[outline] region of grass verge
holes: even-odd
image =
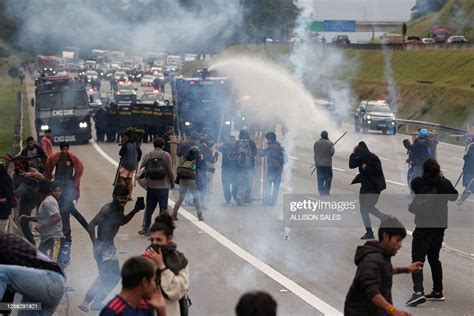
[[[3,155],[7,153],[11,153],[15,122],[16,112],[16,94],[18,87],[18,82],[14,86],[12,83],[12,79],[8,77],[8,66],[4,64],[0,66],[0,155]]]

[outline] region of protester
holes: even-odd
[[[52,130],[50,129],[48,129],[44,131],[44,135],[41,139],[40,143],[43,151],[46,155],[48,157],[49,157],[54,154],[53,148],[52,141],[51,143],[52,135]]]
[[[238,303],[235,309],[236,316],[277,316],[277,303],[268,293],[260,291],[255,292],[250,292],[246,293],[240,298]]]
[[[200,142],[200,136],[198,132],[192,131],[190,134],[189,139],[188,139],[177,147],[177,156],[180,157],[185,157],[189,151],[190,148],[194,146],[199,146]]]
[[[119,153],[120,157],[119,183],[127,185],[129,192],[129,198],[131,201],[131,197],[133,188],[133,178],[138,166],[139,161],[141,160],[142,152],[138,145],[128,132],[122,133],[122,145]]]
[[[187,300],[186,294],[189,287],[189,273],[188,262],[186,258],[181,252],[177,251],[177,246],[173,241],[173,234],[175,227],[172,217],[169,214],[165,213],[157,217],[154,224],[151,226],[149,239],[150,245],[145,252],[145,256],[153,260],[158,269],[156,279],[157,285],[162,291],[166,307],[166,316],[179,316],[184,313],[180,309],[180,305],[185,305],[187,302],[180,304],[180,300]]]
[[[94,115],[94,120],[96,131],[96,136],[97,142],[104,142],[105,140],[106,132],[108,128],[107,123],[108,123],[107,118],[107,111],[105,107],[101,106],[100,106]]]
[[[144,208],[144,204],[143,199],[138,198],[133,210],[126,215],[124,213],[124,208],[128,201],[129,192],[126,186],[119,184],[114,188],[113,195],[113,201],[103,206],[99,212],[89,224],[88,231],[93,244],[93,254],[97,264],[99,275],[87,292],[85,298],[79,307],[82,311],[87,312],[91,309],[97,311],[103,309],[103,301],[120,280],[120,271],[114,239],[120,228],[130,222],[134,215]]]
[[[61,212],[72,214],[80,224],[84,227],[87,222],[83,216],[78,212],[74,204],[74,201],[78,201],[80,196],[80,186],[81,180],[84,170],[84,166],[81,160],[73,153],[69,149],[69,143],[63,142],[59,144],[60,152],[54,154],[47,159],[44,176],[48,179],[54,180],[54,182],[60,186],[62,193],[59,202]],[[66,263],[69,263],[70,259],[70,251],[72,243],[72,238],[71,234],[67,234],[64,250],[66,251],[65,256]],[[70,216],[65,216],[64,219],[67,231],[70,226]]]
[[[412,273],[422,269],[423,262],[415,262],[408,266],[403,268],[397,268],[392,266],[391,257],[395,256],[402,246],[402,243],[407,234],[406,230],[399,220],[388,215],[382,222],[378,231],[378,241],[368,241],[363,245],[357,248],[354,261],[357,267],[356,273],[351,286],[345,300],[344,311],[344,316],[375,315],[394,315],[407,316],[412,314],[398,309],[393,304],[391,291],[393,275],[404,273]]]
[[[184,160],[177,169],[177,176],[176,183],[179,184],[179,196],[174,206],[172,215],[174,220],[178,220],[178,211],[189,191],[193,197],[193,202],[197,212],[198,218],[202,222],[204,219],[202,213],[200,199],[199,189],[203,184],[202,182],[203,176],[199,174],[205,172],[205,163],[202,158],[199,148],[193,145],[189,150]]]
[[[269,132],[264,135],[267,141],[267,147],[262,150],[262,156],[266,157],[267,165],[267,173],[265,179],[264,189],[263,204],[270,206],[275,206],[277,202],[280,186],[283,167],[286,161],[286,155],[285,150],[277,140],[277,135],[273,132]]]
[[[235,142],[236,144],[235,136],[230,135],[225,143],[221,145],[217,150],[222,153],[221,174],[221,178],[224,196],[225,203],[230,205],[232,197],[236,202],[237,198],[237,188],[236,165],[236,161]]]
[[[146,154],[143,158],[138,169],[141,173],[140,177],[146,179],[146,184],[145,186],[147,191],[146,200],[146,210],[144,216],[144,220],[142,230],[138,232],[141,235],[148,235],[148,230],[151,223],[151,219],[157,205],[159,205],[160,210],[160,214],[167,212],[168,206],[169,190],[174,188],[175,176],[172,169],[170,153],[164,151],[165,141],[161,138],[157,138],[153,141],[154,149],[152,152]]]
[[[21,151],[20,156],[27,161],[28,161],[30,166],[43,171],[44,170],[44,166],[46,162],[47,157],[45,153],[41,147],[35,143],[34,137],[29,136],[26,140],[27,146]]]
[[[237,203],[239,206],[245,204],[251,204],[251,193],[253,186],[253,180],[255,173],[255,159],[258,153],[256,145],[254,141],[250,139],[250,133],[244,129],[239,132],[239,139],[236,143],[235,147],[236,155],[236,159],[238,184]]]
[[[165,142],[165,146],[164,144],[163,150],[171,154],[171,144],[172,138],[174,135],[174,130],[172,126],[168,126],[167,128],[166,126],[166,131],[164,135],[163,134],[163,139]]]
[[[319,140],[315,142],[313,147],[314,153],[314,161],[317,173],[318,191],[321,197],[322,196],[330,195],[331,184],[333,176],[332,165],[332,158],[335,153],[334,144],[329,140],[327,131],[323,131]]]
[[[21,302],[26,303],[41,303],[41,310],[35,312],[35,315],[53,315],[57,307],[60,303],[65,291],[65,277],[64,273],[58,264],[52,261],[41,253],[31,244],[24,239],[14,234],[0,233],[0,297],[4,296],[7,289],[12,290],[22,296]],[[32,315],[25,313],[24,311],[23,315]],[[18,314],[22,316],[22,311]]]
[[[11,177],[8,175],[6,166],[2,163],[0,163],[0,233],[7,232],[8,228],[9,219],[11,212],[11,210],[17,206],[17,202],[14,194],[13,187],[13,183]]]
[[[354,148],[353,152],[350,156],[349,162],[349,166],[351,169],[358,168],[360,173],[355,177],[351,183],[352,184],[360,183],[361,185],[359,196],[361,216],[366,229],[366,234],[361,237],[361,239],[375,239],[372,229],[369,214],[371,214],[377,217],[382,221],[386,215],[379,211],[375,206],[379,199],[381,191],[386,190],[386,184],[380,159],[374,153],[370,152],[365,142],[361,142]]]
[[[102,310],[99,315],[102,316],[166,316],[165,305],[160,291],[155,282],[155,272],[156,268],[152,261],[141,257],[130,257],[124,264],[121,270],[122,288],[120,294],[115,296]]]
[[[407,176],[407,184],[410,190],[410,196],[413,197],[414,193],[411,187],[411,183],[414,177],[414,167],[410,158],[411,158],[412,146],[411,142],[407,139],[403,139],[403,144],[405,148],[407,151],[408,158],[406,160],[407,165],[408,163]]]
[[[463,172],[462,177],[462,183],[465,188],[460,198],[457,202],[458,207],[463,208],[464,203],[472,193],[474,190],[474,140],[470,140],[470,141],[465,151],[464,158],[463,156],[464,163],[462,171]]]
[[[409,158],[410,162],[413,167],[413,178],[418,177],[422,175],[422,167],[425,160],[429,158],[435,158],[431,150],[432,146],[429,138],[429,134],[428,130],[424,129],[419,129],[419,135],[412,144],[410,153]]]
[[[413,283],[413,295],[406,303],[407,306],[416,306],[423,303],[427,300],[438,301],[444,301],[443,288],[443,278],[442,265],[439,259],[440,252],[443,242],[445,231],[448,225],[448,201],[454,201],[458,198],[458,193],[449,180],[444,177],[441,171],[441,167],[436,160],[429,158],[423,163],[423,173],[421,177],[416,177],[411,184],[416,196],[409,207],[409,211],[415,214],[415,229],[413,233],[412,250],[412,261],[415,262],[419,261],[424,262],[427,256],[431,268],[433,283],[433,290],[429,295],[424,295],[423,278],[423,271],[421,270],[412,275]]]
[[[58,203],[52,195],[52,183],[48,180],[41,180],[38,185],[38,190],[40,194],[41,203],[38,208],[38,216],[29,216],[23,215],[19,218],[22,220],[30,221],[39,223],[35,226],[35,230],[39,232],[41,241],[40,245],[38,249],[52,260],[60,264],[60,256],[64,242],[63,226]]]

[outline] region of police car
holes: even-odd
[[[370,130],[377,130],[382,131],[383,134],[396,134],[397,130],[397,123],[395,113],[387,102],[383,100],[371,101],[363,100],[356,110],[354,118],[354,128],[356,132],[361,132],[366,133]]]

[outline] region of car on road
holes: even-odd
[[[442,43],[447,41],[449,37],[451,37],[453,32],[451,28],[443,27],[433,27],[432,30],[431,34],[431,38],[436,42],[438,43]]]
[[[116,71],[114,75],[114,80],[117,82],[127,82],[128,80],[128,76],[126,72],[124,71]]]
[[[468,41],[465,36],[450,36],[447,41],[447,43],[468,43]]]
[[[421,38],[417,36],[409,36],[405,42],[406,45],[422,45],[424,44]]]
[[[380,130],[384,134],[396,134],[397,130],[397,124],[395,114],[387,102],[383,100],[371,101],[363,100],[356,110],[354,118],[354,128],[356,132],[361,132],[366,133],[370,130]]]
[[[153,75],[144,75],[141,81],[141,86],[146,87],[151,87],[153,84],[154,79],[155,81],[155,76]]]
[[[404,39],[403,35],[399,34],[383,34],[381,38],[382,44],[394,45],[397,44],[402,44],[404,43]]]
[[[423,44],[427,45],[431,45],[436,44],[435,40],[431,38],[422,38],[422,40]]]
[[[349,44],[351,43],[349,37],[346,35],[337,35],[336,37],[332,39],[332,43],[335,44],[342,44],[344,45]]]

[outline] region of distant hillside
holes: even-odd
[[[427,37],[430,34],[432,26],[446,26],[451,27],[456,35],[464,35],[472,42],[474,42],[474,0],[448,0],[446,4],[437,12],[429,14],[414,20],[408,24],[408,35],[418,35],[423,37]]]

